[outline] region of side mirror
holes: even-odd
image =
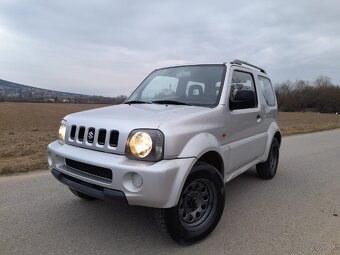
[[[255,107],[256,104],[255,95],[254,91],[250,90],[238,90],[235,95],[234,98],[230,98],[229,105],[230,110],[242,109],[251,108]]]

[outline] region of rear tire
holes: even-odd
[[[272,142],[267,161],[262,163],[257,164],[256,169],[259,176],[260,177],[264,179],[272,179],[275,175],[276,174],[279,160],[279,144],[278,139],[274,137]]]
[[[218,223],[223,213],[225,202],[225,187],[223,179],[220,173],[211,165],[205,163],[201,163],[194,166],[185,183],[178,203],[176,207],[165,209],[158,209],[158,222],[160,225],[162,230],[168,233],[172,239],[181,244],[191,244],[201,240],[211,233]]]
[[[93,197],[78,191],[71,188],[69,188],[72,193],[78,197],[84,200],[91,201],[93,200],[97,200],[97,198]]]

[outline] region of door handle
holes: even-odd
[[[257,114],[256,116],[257,122],[261,122],[262,118],[261,114]]]

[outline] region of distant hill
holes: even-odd
[[[111,97],[95,96],[64,92],[45,89],[24,85],[0,79],[0,102],[44,102],[67,103],[99,103],[118,104],[123,102],[126,98],[126,96]]]

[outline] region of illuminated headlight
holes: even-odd
[[[158,130],[135,130],[130,133],[127,143],[126,148],[126,156],[131,159],[136,159],[148,161],[157,161],[163,158],[163,148],[164,136],[162,132]]]
[[[66,130],[67,122],[64,120],[62,120],[59,128],[58,137],[58,141],[63,144],[65,142]]]
[[[152,140],[151,136],[147,133],[143,132],[137,132],[130,138],[129,145],[130,150],[132,154],[136,157],[143,158],[149,155],[152,149]]]

